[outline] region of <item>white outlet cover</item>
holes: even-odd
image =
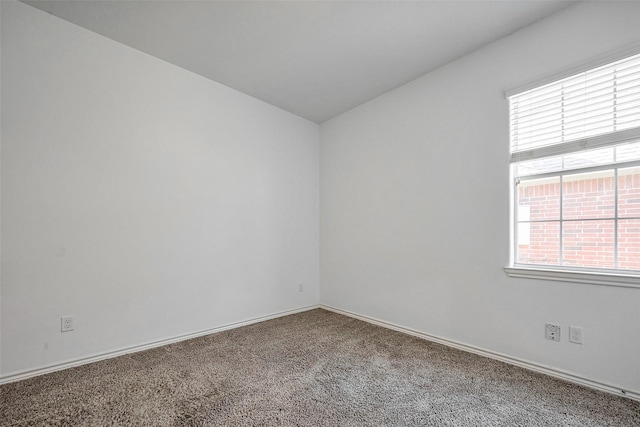
[[[545,337],[547,340],[560,341],[561,326],[556,324],[546,323],[545,326]]]
[[[75,330],[74,329],[74,317],[72,316],[62,316],[61,319],[61,332],[66,332]]]
[[[573,343],[579,344],[583,344],[583,327],[569,326],[569,341]]]

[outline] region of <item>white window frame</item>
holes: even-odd
[[[632,270],[618,270],[597,268],[526,264],[520,264],[516,262],[518,221],[516,212],[517,208],[517,185],[514,171],[518,161],[527,160],[526,154],[518,158],[517,153],[512,156],[512,162],[510,166],[510,186],[511,190],[510,203],[511,214],[510,229],[510,264],[503,269],[509,277],[571,282],[587,284],[640,288],[640,271]],[[574,67],[562,73],[551,75],[539,80],[505,92],[506,98],[610,63],[640,53],[640,43],[635,43],[605,56],[600,57],[578,67]],[[618,169],[634,166],[640,166],[640,160],[616,164],[608,164],[600,166],[558,171],[545,174],[531,175],[530,179],[541,178],[545,175],[551,177],[603,170],[615,170],[614,178],[616,199],[617,204]],[[575,145],[570,151],[578,147],[582,149],[595,148],[600,146],[611,145],[611,135],[603,135],[576,141]],[[618,132],[612,137],[619,143],[631,140],[640,140],[640,127],[626,131]],[[544,148],[546,155],[567,153],[567,144],[563,144],[554,154],[554,146]],[[616,207],[615,220],[616,227],[615,236],[617,242],[617,228],[618,216]],[[564,221],[560,215],[559,222]]]

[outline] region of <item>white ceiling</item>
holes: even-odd
[[[24,2],[95,32],[311,120],[320,123],[521,28],[571,5],[577,1],[538,0],[468,1],[245,1],[102,1],[98,0],[64,1],[28,1]]]

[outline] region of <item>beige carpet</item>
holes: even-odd
[[[0,386],[0,426],[107,426],[429,426],[640,426],[640,403],[563,382],[519,368],[415,338],[322,310],[303,313],[34,378]]]

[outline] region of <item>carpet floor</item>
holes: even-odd
[[[640,426],[640,403],[582,387],[496,361],[426,341],[337,314],[318,309],[215,334],[0,386],[0,426],[421,426]]]

